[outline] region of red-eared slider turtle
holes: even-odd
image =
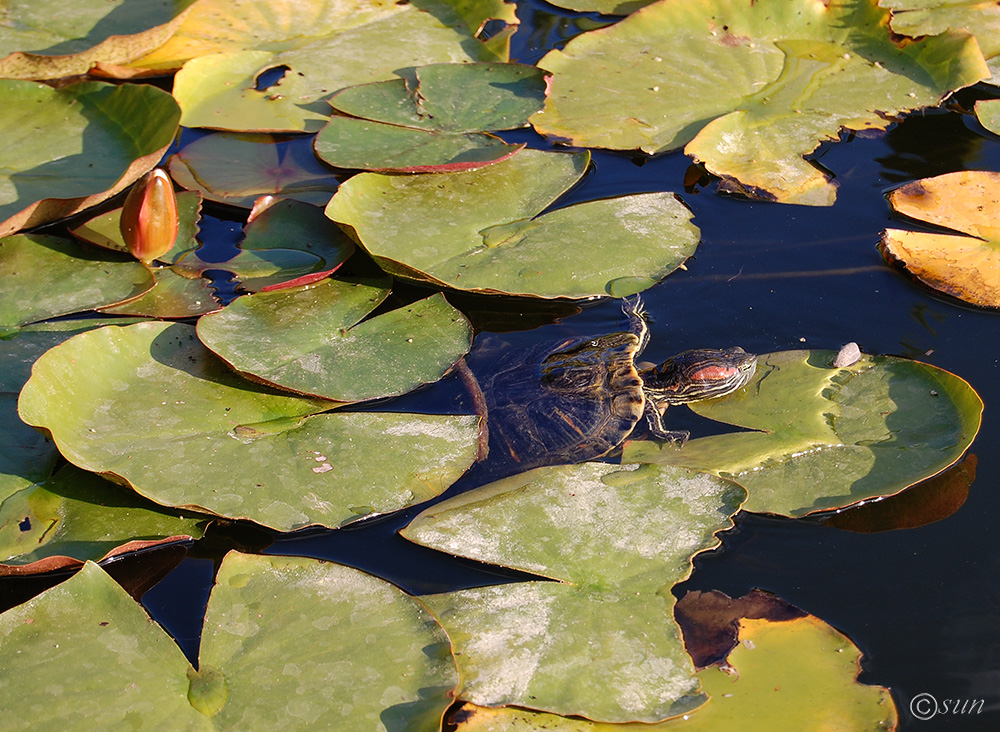
[[[605,455],[624,441],[643,416],[652,438],[683,444],[689,436],[688,432],[666,430],[660,418],[668,406],[726,395],[744,386],[755,372],[757,358],[740,348],[689,350],[648,369],[640,369],[634,361],[649,340],[648,327],[639,297],[622,302],[629,326],[625,331],[593,338],[578,338],[539,345],[527,351],[509,354],[498,361],[492,376],[481,383],[486,402],[493,457],[526,468],[544,464],[580,462]]]

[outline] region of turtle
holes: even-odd
[[[544,465],[582,462],[607,455],[628,437],[644,417],[651,437],[683,446],[690,433],[665,429],[661,418],[667,406],[727,395],[745,386],[756,371],[757,357],[739,347],[689,350],[643,369],[635,361],[649,340],[649,327],[640,297],[624,298],[622,308],[629,324],[625,331],[594,337],[579,337],[541,344],[520,353],[510,353],[498,360],[489,378],[480,382],[486,405],[492,456],[523,469]]]

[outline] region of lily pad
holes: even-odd
[[[208,604],[197,670],[190,665],[172,639],[98,566],[89,562],[73,578],[0,616],[0,660],[7,671],[0,683],[0,703],[10,716],[9,730],[29,730],[44,727],[63,730],[112,729],[141,711],[142,724],[164,729],[210,729],[272,730],[294,718],[297,729],[328,729],[331,717],[350,729],[398,728],[403,723],[416,732],[438,730],[457,678],[445,635],[420,604],[389,584],[352,569],[308,559],[249,556],[232,552],[224,559]],[[323,632],[323,643],[316,644],[316,632]]]
[[[659,2],[641,9],[616,25],[576,37],[561,50],[550,51],[538,64],[553,74],[545,109],[531,119],[535,127],[544,134],[579,145],[660,152],[681,148],[723,179],[722,188],[757,198],[810,205],[832,205],[836,185],[803,158],[825,141],[837,139],[840,130],[885,129],[895,115],[925,106],[934,106],[948,93],[987,77],[989,72],[975,42],[966,34],[952,32],[919,40],[893,38],[887,28],[889,13],[877,7],[874,0],[759,0],[753,3],[731,0],[700,0],[696,2]]]
[[[988,130],[994,134],[1000,135],[1000,99],[978,100],[975,105],[975,113],[981,124]]]
[[[415,172],[442,172],[475,168],[507,157],[522,148],[481,132],[526,126],[528,116],[542,108],[545,86],[544,73],[535,67],[515,64],[438,64],[414,69],[412,81],[400,79],[348,88],[333,96],[329,104],[352,117],[332,117],[318,135],[314,144],[317,155],[331,165],[380,171]]]
[[[168,166],[171,177],[183,188],[199,191],[206,199],[250,209],[260,196],[272,195],[325,206],[340,183],[337,178],[314,157],[308,137],[285,140],[269,135],[245,135],[214,133],[190,142],[169,158]]]
[[[746,493],[739,486],[688,470],[583,463],[578,465],[540,468],[478,488],[425,510],[402,533],[406,538],[439,550],[560,580],[556,582],[517,583],[422,597],[452,638],[463,681],[459,697],[485,706],[512,705],[615,722],[656,721],[690,709],[702,703],[692,666],[671,620],[674,598],[669,588],[689,575],[694,554],[718,544],[715,533],[728,528]]]
[[[479,170],[414,176],[391,176],[373,173],[359,174],[345,182],[325,210],[330,219],[353,228],[359,240],[382,268],[395,275],[463,290],[570,298],[627,295],[650,287],[683,263],[696,247],[699,231],[690,222],[691,214],[672,193],[649,193],[583,203],[538,215],[582,177],[590,156],[524,150],[516,156]]]
[[[24,79],[56,79],[87,74],[94,69],[114,73],[114,67],[132,61],[164,44],[178,28],[193,0],[156,0],[139,5],[122,0],[74,0],[72,12],[66,12],[65,2],[39,0],[16,0],[4,4],[4,25],[0,29],[0,77]]]
[[[152,288],[154,281],[150,271],[129,255],[100,250],[54,236],[33,234],[19,234],[0,239],[0,267],[3,271],[3,292],[0,296],[0,326],[18,326],[58,316],[116,304],[136,297]]]
[[[203,343],[245,376],[303,394],[346,402],[398,395],[439,379],[471,348],[472,325],[439,294],[373,318],[368,317],[389,293],[384,283],[327,280],[310,288],[263,293],[238,299],[220,313],[200,319],[196,332]]]
[[[690,408],[702,416],[759,431],[727,434],[693,440],[681,448],[649,441],[628,441],[623,452],[623,461],[679,465],[712,472],[744,485],[750,495],[743,510],[796,516],[837,508],[870,498],[895,493],[948,467],[962,456],[979,430],[983,405],[975,391],[959,377],[929,365],[890,356],[863,356],[856,364],[840,369],[832,367],[833,351],[787,351],[759,357],[757,373],[745,390],[721,399],[692,403]]]
[[[393,78],[398,70],[437,62],[506,61],[508,33],[484,44],[474,37],[490,18],[515,26],[514,6],[495,0],[418,0],[414,2],[369,3],[356,0],[203,0],[192,11],[176,35],[166,45],[133,64],[137,68],[176,68],[186,61],[175,81],[174,92],[184,112],[183,125],[243,131],[261,130],[316,131],[330,113],[323,100],[344,87]],[[276,69],[287,70],[278,80],[261,89],[261,75]]]
[[[114,85],[98,82],[83,82],[58,89],[28,81],[0,79],[0,140],[0,167],[4,171],[0,179],[0,236],[60,219],[92,206],[120,192],[156,165],[176,133],[180,110],[170,95],[150,85]]]
[[[102,313],[168,319],[174,319],[194,317],[221,310],[222,306],[214,296],[214,290],[209,281],[201,277],[189,277],[169,267],[161,267],[152,271],[155,283],[153,288],[137,298],[116,306],[99,308]]]
[[[969,32],[975,37],[992,74],[992,83],[1000,82],[1000,8],[994,3],[977,0],[879,0],[879,5],[892,11],[890,26],[893,32],[906,36],[919,37],[940,34],[950,29]]]
[[[32,376],[20,394],[19,410],[23,420],[50,432],[62,455],[79,467],[125,482],[156,503],[251,520],[284,531],[312,524],[333,526],[422,502],[443,492],[474,460],[478,444],[478,418],[375,413],[321,414],[334,403],[279,394],[239,378],[197,340],[193,326],[158,322],[104,328],[77,336],[45,353],[35,364]],[[211,470],[211,482],[202,477]]]
[[[0,562],[22,565],[48,557],[67,556],[79,560],[98,560],[115,548],[134,540],[152,540],[182,535],[198,538],[202,536],[206,517],[190,514],[186,517],[167,512],[129,490],[73,466],[65,466],[49,480],[20,491],[0,502]]]
[[[607,15],[628,15],[639,9],[657,0],[556,0],[552,5],[583,13],[599,13]]]
[[[926,223],[945,227],[968,235],[906,231],[894,229],[884,230],[879,248],[888,263],[898,264],[929,287],[978,306],[1000,308],[1000,196],[998,192],[1000,173],[985,171],[960,171],[909,183],[893,191],[889,196],[890,206],[898,213]]]
[[[514,729],[525,732],[651,732],[678,730],[717,732],[752,732],[782,729],[825,729],[832,719],[842,729],[894,729],[899,718],[888,689],[856,684],[861,653],[847,638],[812,615],[785,622],[753,619],[740,620],[739,643],[729,655],[726,670],[713,666],[698,672],[698,678],[711,701],[693,712],[656,724],[605,724],[512,708],[491,709],[465,704],[454,713],[457,732],[506,732]]]

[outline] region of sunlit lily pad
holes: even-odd
[[[329,100],[334,107],[352,117],[333,116],[317,136],[314,146],[318,155],[333,166],[381,171],[418,172],[442,172],[480,167],[515,153],[521,148],[480,132],[526,126],[528,116],[542,108],[545,85],[543,72],[531,65],[483,64],[438,64],[414,69],[412,81],[401,79],[347,88]]]
[[[978,433],[983,406],[980,398],[966,382],[949,373],[926,364],[888,356],[863,356],[858,363],[842,369],[832,368],[833,351],[789,351],[760,356],[756,375],[744,390],[725,398],[694,403],[689,406],[701,416],[759,431],[735,433],[691,440],[682,448],[646,440],[626,442],[622,460],[685,466],[710,471],[742,484],[749,494],[744,510],[797,516],[844,506],[872,497],[892,494],[942,470],[958,460]]]
[[[975,105],[975,113],[981,124],[988,130],[994,134],[1000,135],[1000,99],[978,100]],[[1000,72],[996,75],[1000,78]]]
[[[688,714],[657,724],[604,724],[513,708],[489,709],[466,704],[454,713],[457,732],[596,732],[654,732],[680,730],[699,732],[768,732],[779,729],[796,730],[827,729],[834,719],[834,729],[895,729],[897,713],[888,689],[856,684],[861,654],[849,639],[813,616],[782,622],[752,619],[740,620],[739,643],[728,656],[726,671],[714,665],[696,674],[710,702]]]
[[[6,671],[0,683],[0,701],[9,718],[4,727],[11,730],[57,729],[70,731],[118,728],[141,708],[142,725],[162,729],[209,729],[272,730],[294,718],[297,729],[328,729],[331,718],[346,729],[409,729],[418,732],[437,731],[457,678],[446,636],[420,604],[391,585],[352,569],[308,559],[267,557],[229,553],[223,561],[208,606],[196,671],[173,641],[99,566],[89,562],[75,577],[0,616],[0,661]]]
[[[715,533],[728,527],[746,494],[740,487],[688,470],[585,463],[572,466],[540,468],[479,488],[425,510],[402,532],[407,539],[454,554],[522,570],[561,581],[508,584],[423,597],[452,638],[463,681],[459,697],[483,705],[513,705],[609,721],[657,721],[702,703],[692,666],[671,620],[674,600],[670,587],[690,574],[692,555],[718,544]]]
[[[339,185],[337,178],[316,159],[311,148],[311,140],[303,137],[285,141],[270,135],[243,135],[215,133],[194,140],[169,158],[168,165],[171,177],[183,188],[198,191],[207,199],[249,209],[260,196],[273,195],[319,205],[325,205]]]
[[[58,89],[28,81],[0,79],[0,170],[0,236],[63,218],[102,201],[122,190],[155,166],[176,132],[180,111],[170,95],[150,85],[114,85],[97,82],[78,83]]]
[[[67,556],[82,560],[97,560],[115,548],[130,541],[158,539],[182,534],[196,538],[202,535],[206,517],[192,514],[182,518],[175,512],[167,512],[131,491],[73,466],[66,466],[50,479],[40,484],[20,491],[0,502],[0,563],[23,564],[54,556]]]
[[[116,304],[136,297],[149,290],[154,284],[152,273],[131,256],[97,249],[69,240],[47,235],[19,234],[0,239],[0,268],[3,272],[3,289],[0,295],[0,326],[16,326],[58,316]]]
[[[368,317],[389,293],[383,283],[327,280],[313,287],[259,294],[239,299],[218,314],[200,319],[196,330],[201,341],[245,376],[300,393],[348,402],[398,395],[442,377],[470,348],[472,337],[471,324],[439,294],[373,318]]]
[[[396,275],[464,290],[572,298],[625,295],[648,288],[669,274],[694,252],[700,232],[690,223],[691,213],[670,193],[649,193],[582,203],[538,215],[581,177],[588,163],[588,154],[564,154],[525,150],[511,158],[475,171],[408,176],[362,173],[348,180],[326,208],[327,215],[337,222],[353,227],[359,240],[384,270]]]
[[[65,2],[39,0],[16,0],[4,4],[4,24],[0,28],[0,78],[55,79],[86,74],[96,67],[106,73],[159,47],[177,30],[193,0],[154,0],[137,4],[121,0],[74,0],[71,12],[66,12]]]
[[[594,12],[609,15],[627,15],[657,0],[556,0],[550,4],[575,11],[590,13]]]
[[[513,6],[496,0],[447,1],[443,0],[374,3],[351,0],[202,0],[192,11],[176,35],[160,49],[133,64],[138,68],[175,68],[186,61],[176,78],[174,92],[184,112],[183,125],[243,131],[316,131],[330,113],[323,100],[344,87],[393,78],[398,70],[439,62],[506,61],[508,33],[484,44],[474,37],[490,18],[516,26]],[[262,83],[261,76],[277,68],[287,72]]]
[[[974,35],[993,75],[992,83],[1000,82],[1000,8],[996,3],[980,0],[879,0],[879,5],[892,11],[890,26],[893,32],[903,35],[917,37],[939,34],[949,29],[966,31]]]
[[[80,467],[124,481],[155,503],[250,519],[283,531],[311,524],[337,526],[371,514],[397,510],[440,494],[473,462],[478,445],[478,418],[371,413],[320,414],[334,403],[279,394],[244,381],[201,345],[192,326],[159,322],[101,329],[77,336],[43,354],[20,395],[19,410],[23,420],[50,432],[63,456]]]
[[[729,0],[699,0],[695,2],[659,2],[639,10],[618,24],[576,37],[563,49],[551,51],[538,64],[553,73],[546,108],[531,119],[538,131],[579,145],[658,152],[681,148],[725,180],[721,187],[757,198],[810,205],[831,205],[836,185],[804,158],[826,140],[836,139],[840,130],[884,129],[901,112],[937,104],[947,93],[987,77],[989,72],[975,43],[967,34],[949,33],[925,39],[894,39],[887,30],[888,12],[875,7],[875,0],[759,0],[755,3]]]
[[[972,304],[985,307],[1000,308],[1000,173],[985,171],[960,171],[909,183],[893,191],[889,197],[890,206],[898,213],[926,223],[944,227],[969,235],[920,232],[888,229],[883,232],[880,250],[889,263],[897,263],[926,285]]]

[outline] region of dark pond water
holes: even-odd
[[[1000,716],[1000,533],[996,528],[1000,504],[1000,430],[996,410],[1000,400],[1000,313],[978,311],[934,294],[886,267],[875,248],[882,228],[895,224],[883,196],[886,189],[905,181],[963,169],[1000,170],[1000,140],[983,130],[972,116],[937,110],[909,118],[883,134],[849,139],[820,149],[816,162],[834,173],[840,186],[837,204],[826,209],[749,202],[715,194],[713,185],[685,192],[683,181],[690,162],[680,153],[638,162],[627,155],[595,152],[593,170],[560,204],[630,193],[667,190],[680,192],[702,231],[702,242],[690,265],[643,295],[653,319],[653,338],[645,356],[654,361],[691,347],[740,345],[757,353],[800,348],[835,348],[854,340],[867,352],[918,358],[964,377],[987,404],[982,430],[971,450],[978,458],[977,476],[965,505],[949,518],[919,528],[875,534],[854,534],[813,521],[740,514],[718,550],[696,558],[693,576],[676,591],[717,589],[736,597],[755,587],[769,590],[845,632],[864,652],[862,681],[892,687],[904,730],[996,729]],[[411,546],[394,534],[420,510],[413,510],[344,530],[282,537],[267,551],[332,559],[370,571],[418,594],[503,581],[516,575]],[[479,298],[454,299],[478,324],[477,348],[497,338],[520,347],[545,339],[618,330],[621,323],[620,306],[614,301],[555,311]],[[190,558],[144,597],[147,607],[193,655],[211,579],[212,561]],[[547,49],[599,24],[596,18],[582,18],[530,2],[520,10],[524,25],[515,38],[515,58],[534,63]],[[456,378],[381,408],[423,411],[470,410]],[[980,715],[916,720],[908,711],[910,700],[922,692],[941,700],[985,700]],[[218,536],[217,551],[256,536]],[[468,489],[485,478],[475,473],[452,490]],[[521,132],[510,137],[546,147],[535,135]],[[981,92],[974,89],[960,97],[967,102]]]

